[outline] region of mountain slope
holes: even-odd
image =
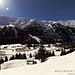
[[[32,65],[28,66],[30,65],[27,66],[19,67],[11,69],[1,70],[0,73],[2,75],[22,75],[20,74],[25,75],[25,74],[28,75],[41,75],[39,74],[44,75],[51,75],[49,74],[54,75],[67,75],[72,73],[75,74],[75,69],[74,65],[75,67],[75,62],[74,58],[75,56],[75,52],[71,53],[67,55],[58,57],[51,57],[45,62],[40,64]]]
[[[14,25],[9,25],[1,27],[0,28],[0,37],[1,41],[0,39],[0,44],[6,44],[19,43],[23,44],[28,43],[47,43],[62,42],[75,42],[75,37],[74,39],[75,34],[74,36],[75,32],[75,29],[70,27],[64,26],[58,23],[48,24],[50,25],[43,25],[45,24],[42,25],[38,23],[34,20],[31,21],[25,25],[24,24],[24,28],[15,27]],[[41,41],[41,42],[37,40],[38,39],[42,40]],[[35,35],[35,39],[34,37]]]

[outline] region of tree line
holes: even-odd
[[[50,57],[55,56],[55,52],[54,51],[50,52],[52,51],[46,51],[45,47],[42,45],[39,49],[37,53],[36,52],[34,56],[36,60],[37,59],[42,61],[40,62],[42,62],[46,61],[48,57]],[[4,60],[1,56],[0,63],[1,64],[8,61],[9,60],[22,59],[27,59],[25,52],[24,54],[19,53],[18,55],[16,52],[16,54],[12,56],[8,59],[7,55]],[[72,48],[68,51],[64,50],[66,49],[62,50],[61,51],[60,56],[62,56],[73,52],[74,50],[75,52],[75,49]],[[29,57],[30,58],[32,58],[33,56],[30,52]]]
[[[75,51],[75,49],[70,48],[72,49],[68,50],[70,51],[62,50],[60,55],[62,56],[73,52]]]

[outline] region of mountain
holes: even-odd
[[[52,21],[38,20],[34,19],[18,18],[12,18],[1,16],[0,19],[1,23],[0,21],[0,37],[1,41],[0,39],[0,44],[5,44],[20,43],[24,44],[27,43],[53,43],[58,42],[62,43],[63,42],[75,42],[75,26],[74,28],[75,23],[74,20],[62,21]]]
[[[37,23],[42,24],[51,24],[55,22],[62,24],[60,25],[69,26],[75,26],[75,20],[65,20],[53,21],[40,20],[34,19],[22,18],[13,18],[4,16],[0,16],[0,25],[9,25],[10,23],[16,26],[22,26],[30,22],[30,20],[35,20]]]
[[[0,29],[0,44],[12,44],[19,43],[23,44],[28,43],[38,43],[35,39],[30,36],[29,36],[28,32],[24,32],[26,31],[20,29],[17,27],[11,27],[10,25],[8,26],[4,26],[4,27]]]
[[[75,27],[75,20],[59,20],[61,21],[56,21],[59,23],[65,26]]]

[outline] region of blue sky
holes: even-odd
[[[75,19],[75,0],[2,0],[2,4],[0,6],[0,15],[2,16],[17,17],[32,18],[33,18],[41,20],[41,19],[46,20],[64,20],[62,19],[66,20],[71,19]],[[7,9],[8,7],[8,11]]]

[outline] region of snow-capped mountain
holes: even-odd
[[[15,25],[16,26],[22,26],[28,23],[32,20],[35,20],[37,23],[42,24],[52,24],[56,22],[61,24],[65,26],[75,26],[75,20],[65,20],[53,21],[40,20],[34,19],[22,18],[13,18],[4,16],[0,16],[0,25],[9,25],[11,23]]]
[[[24,43],[22,44],[27,43],[46,43],[61,42],[75,42],[75,30],[74,26],[75,24],[75,20],[59,21],[52,21],[38,20],[34,19],[18,18],[12,18],[1,16],[0,19],[1,23],[0,21],[0,37],[1,41],[0,39],[0,44],[15,43]],[[41,42],[36,39],[37,38],[41,40]],[[9,41],[11,42],[8,42]]]
[[[63,20],[59,21],[56,21],[59,23],[65,26],[75,27],[75,20]]]

